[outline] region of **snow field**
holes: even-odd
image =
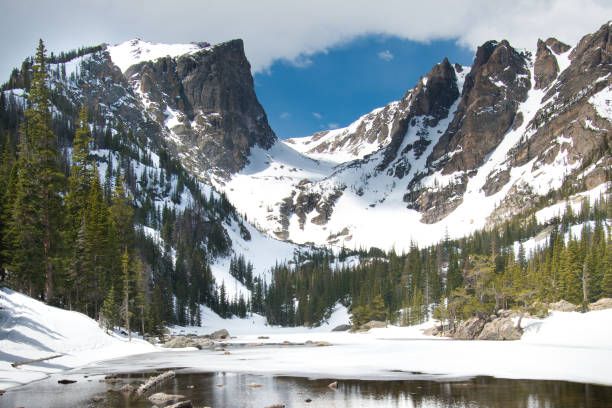
[[[81,314],[54,308],[11,290],[3,289],[0,293],[0,388],[4,389],[40,379],[50,374],[94,363],[88,368],[108,373],[136,371],[153,367],[166,367],[170,358],[174,366],[183,366],[194,371],[240,372],[269,375],[290,375],[317,378],[398,379],[415,378],[414,372],[420,372],[418,378],[449,379],[469,376],[486,375],[507,378],[562,380],[612,385],[612,309],[582,313],[553,312],[549,318],[538,320],[523,319],[525,334],[521,340],[512,342],[482,341],[460,341],[424,336],[422,330],[433,325],[433,320],[418,326],[375,329],[365,333],[331,332],[332,327],[349,322],[349,315],[344,305],[336,305],[328,321],[317,328],[282,328],[267,326],[263,317],[255,315],[245,319],[222,319],[206,308],[202,307],[203,327],[171,327],[174,334],[207,334],[224,327],[235,337],[227,343],[274,343],[264,347],[233,347],[230,356],[210,351],[172,350],[115,361],[105,361],[115,358],[163,350],[136,338],[130,343],[124,338],[115,334],[108,335],[98,327],[96,322]],[[66,355],[47,362],[13,368],[9,363],[61,354]],[[309,340],[330,342],[332,347],[300,346],[277,346],[284,342],[303,343]]]
[[[9,388],[44,378],[49,374],[88,364],[94,361],[156,351],[158,348],[143,340],[133,337],[130,343],[126,337],[113,333],[108,334],[98,326],[97,322],[80,313],[52,307],[20,293],[5,288],[0,290],[0,389]],[[62,353],[63,356],[44,362],[13,367],[12,363],[48,357]]]
[[[173,356],[175,363],[186,366],[192,371],[217,371],[272,375],[304,376],[314,378],[363,379],[369,380],[394,379],[451,379],[483,375],[515,379],[537,379],[560,380],[612,385],[612,320],[612,309],[585,313],[554,312],[546,319],[524,319],[522,323],[525,333],[520,341],[460,341],[424,336],[422,330],[436,323],[432,320],[418,326],[375,329],[365,333],[329,332],[330,328],[349,318],[338,304],[328,326],[313,329],[299,328],[277,328],[265,326],[261,317],[225,320],[206,314],[206,326],[201,328],[171,328],[174,333],[193,333],[206,334],[225,327],[235,338],[227,343],[268,343],[267,347],[232,348],[230,356],[212,352],[176,352]],[[331,342],[332,347],[278,346],[284,342],[303,343],[308,340]]]
[[[152,61],[166,56],[175,57],[200,51],[203,48],[194,44],[168,44],[147,42],[139,39],[133,39],[107,48],[113,62],[116,65],[124,72],[131,66],[144,61]]]

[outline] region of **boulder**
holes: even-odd
[[[351,329],[352,327],[351,325],[347,324],[341,324],[343,325],[339,325],[332,329],[333,332],[338,332],[347,331]]]
[[[508,317],[504,317],[500,318],[497,318],[485,324],[482,330],[478,336],[478,340],[519,340],[522,335],[521,331],[515,326],[512,319]]]
[[[226,339],[230,337],[230,336],[229,332],[225,329],[221,329],[210,334],[210,337],[213,339],[218,339],[216,340],[222,339]]]
[[[602,298],[595,302],[588,305],[589,312],[590,311],[609,309],[612,309],[612,298]]]
[[[521,313],[521,312],[517,310],[505,309],[501,309],[497,311],[497,316],[501,318],[509,318],[520,317]]]
[[[373,320],[366,323],[359,327],[362,330],[369,330],[375,328],[383,328],[387,327],[387,326],[386,322],[385,322]]]
[[[196,343],[191,339],[187,337],[183,336],[174,336],[169,339],[166,343],[164,343],[163,347],[168,348],[177,348],[196,347]]]
[[[152,394],[148,399],[154,404],[165,404],[172,401],[176,401],[185,398],[185,396],[183,395],[176,395],[159,392],[159,393]]]
[[[326,341],[318,341],[314,343],[314,344],[319,347],[332,346],[332,344]]]
[[[262,387],[262,384],[257,383],[253,382],[246,385],[251,388],[257,388]]]
[[[472,340],[477,338],[481,332],[485,325],[486,321],[478,317],[471,317],[460,324],[451,338],[458,340]]]
[[[578,311],[579,310],[579,306],[573,304],[563,299],[559,301],[554,303],[551,303],[547,306],[550,310],[566,312]]]
[[[126,384],[122,386],[119,391],[126,394],[132,394],[136,389],[133,385],[129,384]]]

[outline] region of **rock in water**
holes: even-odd
[[[123,393],[130,394],[134,392],[135,391],[135,387],[130,384],[126,384],[122,386],[119,391]]]
[[[75,380],[61,379],[63,380],[58,380],[58,383],[61,384],[70,384],[78,382]]]
[[[150,391],[150,390],[175,377],[175,372],[171,370],[149,379],[136,390],[136,395],[140,397],[141,396]]]
[[[153,404],[165,404],[169,402],[179,400],[185,398],[185,396],[183,395],[178,395],[168,394],[160,392],[161,393],[156,393],[152,395],[148,398]]]
[[[345,324],[341,324],[343,325],[339,325],[332,329],[333,332],[338,332],[347,331],[351,329],[352,327],[351,325]]]

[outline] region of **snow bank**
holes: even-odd
[[[211,321],[203,333],[208,333],[213,329],[226,327],[236,338],[228,342],[278,343],[285,341],[303,344],[306,340],[331,342],[333,347],[288,347],[278,346],[233,348],[230,356],[212,352],[177,352],[172,355],[173,364],[188,367],[194,371],[209,371],[237,372],[268,375],[306,376],[313,378],[345,378],[381,380],[388,379],[449,379],[483,375],[501,378],[562,380],[612,385],[612,309],[585,313],[554,312],[550,318],[539,320],[523,320],[525,334],[520,341],[459,341],[425,336],[421,330],[432,325],[432,321],[419,326],[374,329],[367,333],[330,332],[331,323],[327,328],[310,329],[300,328],[275,328],[264,326],[256,319],[241,328],[226,321],[223,327]],[[157,356],[145,359],[148,366],[157,364]],[[168,361],[159,354],[159,365]],[[268,339],[258,339],[259,335],[265,335]]]
[[[346,324],[350,324],[350,315],[346,307],[338,303],[335,305],[329,318],[323,321],[321,325],[315,328],[297,327],[288,327],[272,326],[268,325],[265,317],[257,314],[242,319],[234,316],[232,319],[224,319],[219,316],[209,308],[205,306],[201,306],[201,314],[202,326],[171,326],[170,330],[172,334],[190,334],[205,335],[221,329],[227,329],[231,336],[239,336],[239,341],[258,339],[257,337],[263,335],[274,337],[279,336],[291,335],[296,338],[302,337],[306,338],[313,333],[328,333],[334,328],[339,325]]]
[[[97,322],[80,313],[52,307],[20,293],[7,289],[0,289],[0,389],[5,389],[40,379],[45,378],[48,374],[80,366],[99,360],[155,351],[157,348],[146,341],[133,338],[131,342],[121,336],[114,334],[109,335],[99,328]],[[64,356],[43,362],[13,367],[12,363],[48,357],[60,354]]]

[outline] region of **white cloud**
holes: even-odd
[[[288,112],[283,112],[280,114],[280,118],[283,119],[289,119],[291,116],[292,115]]]
[[[316,112],[314,112],[312,113],[315,118],[320,120],[321,118],[322,120],[322,115]]]
[[[207,41],[215,43],[242,37],[253,72],[264,72],[275,60],[286,60],[302,66],[308,66],[309,56],[347,42],[363,34],[380,34],[424,42],[439,39],[455,39],[457,43],[474,49],[489,39],[507,39],[515,46],[534,49],[537,38],[555,37],[573,45],[585,34],[594,31],[612,15],[612,3],[608,0],[517,0],[510,2],[483,0],[420,2],[400,0],[340,0],[336,1],[320,0],[293,2],[282,0],[245,1],[241,0],[177,0],[170,6],[166,0],[148,0],[145,8],[140,1],[109,0],[104,2],[22,0],[13,2],[0,14],[0,32],[3,67],[5,80],[11,67],[19,65],[24,57],[33,53],[39,37],[45,39],[49,49],[55,52],[103,42],[114,43],[137,37],[150,41],[165,42]]]
[[[328,126],[329,129],[335,129],[339,128],[339,124],[337,123],[329,123]]]
[[[386,50],[382,51],[377,54],[379,58],[383,60],[388,62],[392,60],[393,60],[394,56],[389,50]]]

